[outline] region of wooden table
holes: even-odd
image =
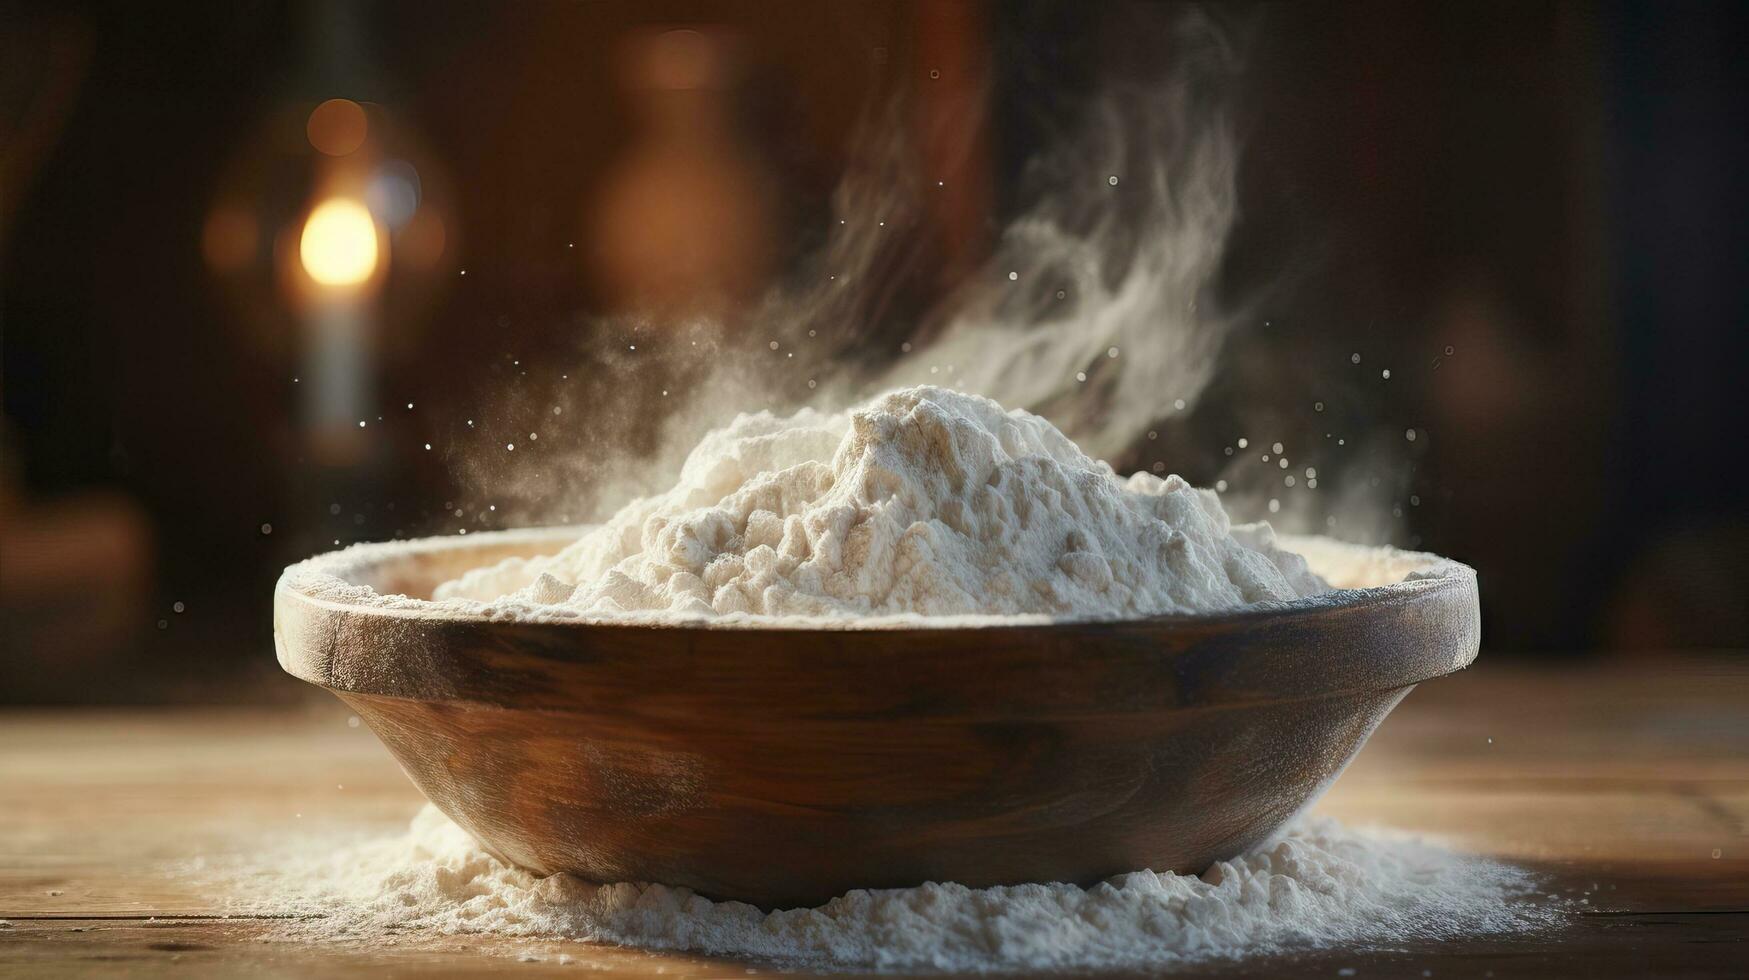
[[[1193,967],[1183,975],[1422,976],[1676,975],[1749,977],[1749,655],[1721,654],[1533,667],[1486,655],[1468,672],[1421,687],[1385,724],[1319,807],[1340,819],[1421,830],[1544,870],[1550,892],[1578,894],[1597,884],[1589,909],[1552,934],[1318,953]],[[322,700],[302,709],[57,710],[0,712],[0,920],[0,975],[114,974],[189,976],[448,974],[572,975],[584,968],[607,974],[745,976],[769,965],[634,951],[583,943],[464,937],[416,937],[388,950],[274,941],[272,922],[219,918],[217,904],[167,868],[198,857],[245,853],[273,836],[317,830],[397,832],[421,800],[368,730],[351,726],[344,707]]]

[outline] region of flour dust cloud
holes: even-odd
[[[1252,312],[1219,297],[1216,282],[1238,214],[1236,100],[1246,66],[1229,29],[1194,12],[1155,26],[1167,74],[1156,79],[1113,79],[1076,114],[1076,122],[1023,169],[1021,205],[987,259],[942,298],[920,308],[906,303],[906,283],[919,276],[917,230],[937,184],[903,136],[903,97],[867,113],[856,138],[852,163],[837,185],[822,243],[752,307],[713,321],[596,317],[571,325],[586,341],[576,361],[504,371],[449,455],[462,485],[479,501],[491,501],[493,526],[597,520],[633,498],[670,486],[681,462],[705,433],[748,411],[841,410],[886,390],[913,384],[948,386],[1043,415],[1094,457],[1147,461],[1147,434],[1185,422],[1219,369],[1223,348]],[[1316,531],[1312,520],[1287,521],[1242,494],[1238,513]],[[1235,488],[1254,481],[1237,469],[1228,475]],[[1162,460],[1176,472],[1183,460]]]

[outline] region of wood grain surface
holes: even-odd
[[[1184,976],[1358,976],[1449,977],[1646,976],[1741,977],[1749,953],[1749,655],[1650,656],[1607,664],[1530,668],[1485,655],[1476,667],[1415,691],[1386,721],[1318,809],[1354,823],[1375,823],[1439,835],[1459,846],[1518,860],[1544,872],[1549,892],[1576,895],[1595,887],[1588,910],[1549,934],[1320,952],[1185,968]],[[305,710],[36,711],[0,713],[0,920],[0,976],[185,976],[576,975],[580,968],[611,976],[743,976],[771,965],[624,950],[583,943],[476,937],[405,936],[394,945],[293,943],[275,939],[276,923],[221,918],[224,896],[199,892],[179,869],[191,860],[249,853],[288,835],[387,835],[402,830],[421,799],[377,740],[337,704],[314,702]]]

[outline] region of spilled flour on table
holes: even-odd
[[[1200,876],[1138,871],[1086,888],[1061,883],[977,889],[951,884],[847,893],[817,908],[765,912],[744,903],[709,901],[686,889],[644,884],[593,885],[562,874],[542,879],[502,864],[482,851],[469,835],[428,804],[406,834],[325,852],[321,858],[284,858],[233,879],[234,913],[305,916],[287,924],[288,938],[380,943],[422,932],[581,940],[761,960],[799,967],[893,970],[997,971],[1104,968],[1151,969],[1194,960],[1244,957],[1297,950],[1527,931],[1552,924],[1556,911],[1529,903],[1534,883],[1529,873],[1488,859],[1452,852],[1390,832],[1359,832],[1327,819],[1302,819],[1245,857],[1217,864]]]

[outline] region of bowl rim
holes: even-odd
[[[436,608],[430,601],[408,599],[401,605],[355,586],[368,602],[325,593],[294,565],[282,576],[274,597],[274,640],[279,663],[291,675],[336,692],[424,701],[469,702],[514,709],[575,711],[580,698],[597,712],[616,700],[661,698],[644,690],[678,683],[696,697],[730,698],[747,693],[746,673],[810,675],[796,684],[873,684],[894,701],[916,686],[962,688],[980,678],[1025,678],[1044,687],[1061,681],[1065,669],[1123,678],[1109,697],[1132,705],[1121,711],[1156,711],[1318,698],[1399,689],[1463,668],[1473,661],[1480,647],[1480,614],[1475,571],[1433,555],[1392,551],[1420,570],[1408,580],[1205,614],[1073,620],[990,618],[973,625],[942,625],[918,616],[897,627],[762,626],[571,619],[531,620]],[[439,550],[549,544],[571,539],[575,530],[542,530],[358,546],[311,559],[329,568],[366,569]],[[1024,696],[1036,712],[1085,709],[1045,689]]]
[[[1071,627],[1075,629],[1201,627],[1223,624],[1239,625],[1260,620],[1393,603],[1423,594],[1476,590],[1477,574],[1471,566],[1433,553],[1351,543],[1318,535],[1280,534],[1276,542],[1291,552],[1310,543],[1327,550],[1379,554],[1417,567],[1407,578],[1379,585],[1345,587],[1289,600],[1270,600],[1211,612],[1159,614],[1145,617],[1024,615],[1014,616],[895,616],[860,619],[789,618],[773,623],[768,617],[668,620],[638,617],[619,619],[560,616],[533,620],[487,611],[492,604],[481,602],[471,608],[446,605],[435,600],[401,595],[385,595],[349,579],[346,575],[390,562],[450,551],[468,551],[519,545],[563,545],[574,541],[592,525],[559,525],[362,543],[315,555],[287,567],[275,586],[276,605],[282,596],[316,607],[363,616],[451,623],[494,623],[571,629],[685,632],[738,632],[777,635],[834,634],[870,632],[944,632],[1026,630]]]

